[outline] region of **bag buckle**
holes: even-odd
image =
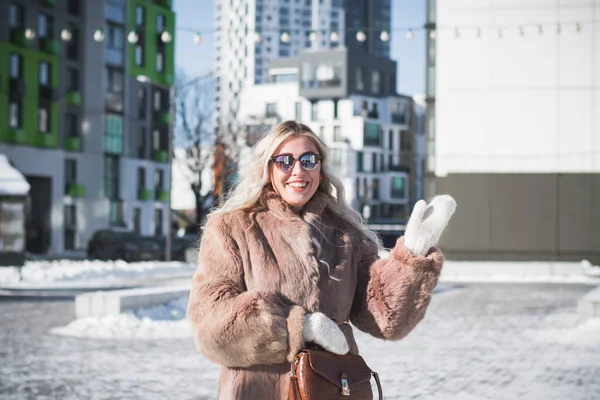
[[[341,394],[344,396],[350,396],[350,390],[348,382],[346,373],[342,373],[341,378],[341,383],[342,387]]]

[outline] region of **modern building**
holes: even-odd
[[[36,253],[60,253],[67,250],[84,248],[95,230],[116,225],[125,226],[145,234],[163,234],[166,223],[169,180],[168,151],[169,99],[168,90],[174,79],[174,17],[170,0],[145,1],[141,0],[10,0],[0,2],[0,142],[0,150],[26,177],[30,185],[31,208],[27,224],[27,250]]]
[[[428,119],[428,138],[431,142],[428,165],[433,175],[434,192],[454,195],[459,207],[441,243],[450,259],[503,260],[588,260],[596,264],[600,263],[600,69],[600,4],[596,1],[570,1],[562,0],[528,1],[499,0],[483,2],[457,0],[447,1],[431,1],[429,15],[435,17],[430,52],[436,58],[429,65],[433,67],[435,119]]]
[[[254,86],[243,93],[240,114],[249,127],[249,132],[260,135],[280,121],[291,119],[306,123],[331,147],[331,161],[345,184],[347,201],[368,220],[396,220],[406,218],[411,209],[411,188],[414,184],[410,175],[414,167],[413,140],[415,126],[412,98],[397,94],[395,89],[396,63],[389,59],[340,48],[323,52],[304,52],[292,58],[271,61],[269,70],[270,82]],[[254,142],[258,138],[250,135],[249,142]],[[240,170],[245,170],[242,163]]]
[[[215,17],[216,34],[215,39],[215,61],[216,71],[215,104],[215,126],[219,129],[235,130],[242,92],[253,85],[269,82],[268,65],[270,60],[295,56],[301,51],[318,51],[346,46],[367,53],[389,58],[389,37],[391,6],[389,0],[216,0]],[[365,34],[362,42],[357,39],[357,32],[362,30]],[[387,41],[380,41],[382,31],[386,31]],[[351,31],[347,31],[345,20],[349,17]]]

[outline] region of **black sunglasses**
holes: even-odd
[[[297,160],[299,160],[302,168],[306,171],[314,171],[318,167],[320,160],[322,160],[321,156],[312,152],[308,152],[301,155]],[[296,159],[290,154],[279,154],[281,155],[274,156],[270,159],[280,171],[285,172],[289,172],[293,167],[295,163]]]

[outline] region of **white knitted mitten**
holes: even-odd
[[[305,342],[312,342],[317,344],[326,350],[333,353],[343,355],[349,352],[349,347],[345,336],[335,322],[322,313],[316,312],[318,313],[306,314],[305,316],[302,329],[303,338]]]
[[[425,256],[433,246],[436,246],[441,236],[456,208],[456,202],[450,195],[441,195],[434,198],[428,206],[424,199],[417,202],[409,219],[404,237],[404,246],[414,255],[420,255]]]

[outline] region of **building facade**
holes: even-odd
[[[95,230],[112,226],[124,226],[144,234],[163,234],[167,215],[167,197],[169,184],[168,147],[169,104],[168,89],[174,79],[174,18],[170,0],[145,1],[139,0],[72,0],[64,1],[10,0],[0,4],[0,149],[30,182],[30,209],[27,225],[27,250],[36,253],[55,253],[84,248]]]
[[[373,56],[365,57],[363,53],[354,54],[349,50],[342,48],[326,52],[304,52],[293,58],[275,60],[270,64],[269,73],[271,82],[254,86],[246,91],[242,97],[241,117],[249,126],[249,131],[256,134],[249,142],[253,142],[268,129],[279,122],[290,119],[305,123],[328,144],[331,150],[331,161],[344,183],[346,200],[369,221],[382,220],[398,220],[406,218],[410,211],[412,179],[411,172],[414,167],[413,141],[415,125],[412,98],[396,94],[395,85],[390,86],[389,82],[395,81],[396,63],[388,59]],[[240,171],[246,170],[243,159]]]
[[[487,260],[587,260],[600,264],[600,73],[600,4],[596,1],[524,1],[500,0],[483,4],[463,1],[437,1],[437,10],[429,10],[436,17],[435,52],[435,122],[429,156],[437,193],[449,193],[457,199],[458,208],[442,244],[449,258]]]

